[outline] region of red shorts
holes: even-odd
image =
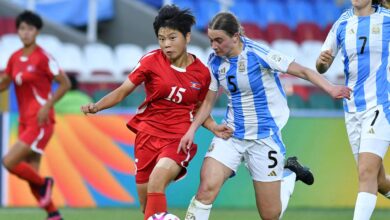
[[[189,152],[186,155],[182,150],[178,155],[177,150],[181,139],[175,138],[162,138],[150,135],[146,133],[138,131],[136,136],[135,143],[135,161],[137,169],[136,176],[136,183],[139,184],[146,183],[149,181],[149,177],[160,158],[169,158],[175,161],[179,166],[184,167],[175,179],[178,180],[184,177],[187,171],[186,168],[190,160],[195,156],[197,149],[197,145],[193,144]]]
[[[38,124],[19,124],[19,140],[29,145],[32,151],[42,154],[44,149],[48,143],[53,133],[54,128],[54,124],[50,123],[52,124],[48,124],[41,126],[36,125]]]

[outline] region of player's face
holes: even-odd
[[[39,33],[38,29],[35,26],[27,24],[28,23],[23,22],[19,25],[18,30],[18,34],[22,42],[25,46],[29,46],[35,43],[36,38]]]
[[[371,4],[372,0],[351,0],[351,2],[353,6],[354,7],[358,9],[364,8]]]
[[[221,30],[216,30],[208,29],[208,35],[210,42],[212,48],[218,56],[224,56],[228,57],[235,56],[234,52],[239,46],[238,42],[240,39],[238,34],[236,34],[232,37],[229,36],[225,31]]]
[[[186,50],[187,43],[188,43],[190,38],[190,34],[189,32],[185,38],[182,33],[177,30],[172,29],[163,27],[159,29],[158,34],[158,41],[161,49],[166,56],[172,61],[173,61],[179,58],[185,54]]]

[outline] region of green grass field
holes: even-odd
[[[135,209],[116,208],[84,209],[74,209],[66,208],[61,210],[65,219],[68,220],[134,220],[143,219],[141,213]],[[353,211],[352,209],[315,209],[311,208],[307,209],[300,208],[298,209],[288,209],[283,219],[286,220],[348,220],[352,219]],[[12,219],[25,220],[43,220],[46,216],[42,210],[31,208],[0,208],[0,220],[8,220]],[[210,219],[213,220],[241,220],[260,219],[256,210],[252,209],[244,210],[246,209],[213,209]],[[390,210],[386,209],[377,209],[371,219],[378,220],[388,220],[390,217]],[[181,217],[183,217],[185,213],[185,209],[176,209],[171,212]]]

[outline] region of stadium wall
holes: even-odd
[[[104,114],[85,117],[81,115],[57,115],[55,133],[49,144],[42,161],[41,174],[54,176],[56,182],[54,189],[54,199],[60,206],[79,207],[95,207],[116,206],[139,207],[135,186],[134,144],[135,135],[126,128],[125,124],[132,116],[128,114]],[[309,187],[298,182],[289,205],[293,207],[353,207],[355,201],[357,189],[357,177],[342,118],[312,118],[292,117],[283,132],[283,138],[288,150],[288,155],[297,155],[302,163],[310,166],[315,175],[315,184]],[[189,201],[196,191],[199,183],[199,172],[203,156],[207,150],[212,137],[211,133],[202,128],[197,134],[196,141],[199,147],[198,153],[190,165],[187,177],[183,180],[173,184],[167,190],[168,203],[173,207],[187,207]],[[255,204],[252,183],[247,170],[242,166],[236,176],[226,183],[215,203],[215,207],[254,208]],[[37,204],[30,194],[27,184],[9,174],[3,181],[2,198],[5,206],[32,206]],[[10,116],[9,127],[10,131],[10,143],[15,143],[17,136],[17,115],[13,112]],[[390,208],[390,204],[379,195],[377,206]],[[385,167],[389,167],[390,161],[387,157]],[[222,117],[216,117],[218,121]]]

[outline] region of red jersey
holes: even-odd
[[[60,70],[56,61],[41,48],[38,45],[31,54],[25,57],[21,49],[12,54],[8,62],[5,72],[10,76],[14,83],[18,103],[19,113],[19,122],[25,124],[31,124],[38,123],[37,114],[38,112],[51,96],[51,87],[54,76],[60,74]],[[49,114],[50,121],[54,123],[54,111],[52,107]]]
[[[197,58],[194,55],[195,61],[185,69],[183,69],[173,66],[161,50],[156,50],[147,54],[143,57],[129,76],[130,81],[136,85],[138,85],[144,82],[146,94],[146,99],[139,107],[136,115],[127,124],[130,129],[135,132],[140,131],[159,137],[168,138],[181,138],[188,129],[193,120],[194,112],[199,102],[203,101],[207,93],[211,78],[208,68]]]

